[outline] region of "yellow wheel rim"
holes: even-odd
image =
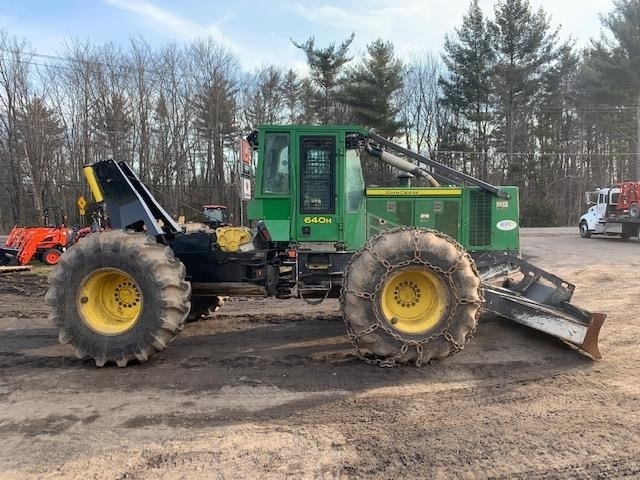
[[[387,322],[397,331],[408,334],[419,334],[427,332],[438,324],[447,306],[448,299],[447,291],[443,282],[436,274],[425,269],[410,268],[397,271],[390,276],[385,282],[380,299],[382,312]]]
[[[120,335],[131,329],[139,319],[142,311],[142,297],[140,288],[133,278],[128,274],[121,270],[113,268],[102,268],[92,272],[82,281],[77,301],[78,310],[82,319],[87,326],[98,333],[105,335]]]

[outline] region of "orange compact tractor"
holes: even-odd
[[[4,247],[0,247],[0,265],[7,265],[14,259],[20,265],[27,265],[34,257],[47,265],[53,265],[57,264],[61,255],[77,238],[77,231],[64,225],[66,218],[61,207],[57,206],[47,206],[44,210],[43,226],[31,227],[25,227],[15,226],[10,233]]]
[[[73,229],[63,226],[51,227],[16,227],[12,229],[7,240],[4,248],[0,248],[0,264],[7,265],[14,257],[20,265],[26,265],[35,257],[39,260],[47,265],[53,265],[57,264],[61,255],[74,240],[74,233]]]

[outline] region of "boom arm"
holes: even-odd
[[[455,170],[445,165],[430,158],[416,153],[384,138],[374,133],[369,133],[368,138],[375,141],[379,144],[392,149],[402,154],[415,160],[419,163],[430,167],[431,174],[425,169],[397,157],[394,158],[405,162],[413,167],[417,171],[403,169],[403,168],[392,163],[391,164],[402,170],[425,177],[424,173],[448,183],[459,185],[469,184],[477,186],[501,198],[509,198],[509,196],[505,191],[498,187],[466,174]],[[373,155],[388,163],[381,155]],[[392,154],[386,154],[391,157],[395,157]],[[418,171],[423,173],[416,173]]]
[[[436,187],[440,185],[437,180],[425,169],[406,160],[391,154],[381,149],[370,145],[368,138],[365,142],[365,151],[370,155],[381,160],[382,161],[397,168],[402,171],[407,172],[416,176],[426,178],[432,186]]]

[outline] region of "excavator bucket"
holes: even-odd
[[[484,309],[489,312],[554,336],[563,340],[595,359],[602,359],[598,344],[599,331],[606,317],[604,313],[591,313],[570,303],[575,286],[513,255],[507,254],[500,255],[488,254],[480,257],[476,262],[482,278],[485,292],[485,302]]]

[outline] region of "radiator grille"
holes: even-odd
[[[469,234],[469,242],[471,246],[490,246],[492,243],[492,232],[491,205],[492,195],[479,191],[470,191],[470,211]]]

